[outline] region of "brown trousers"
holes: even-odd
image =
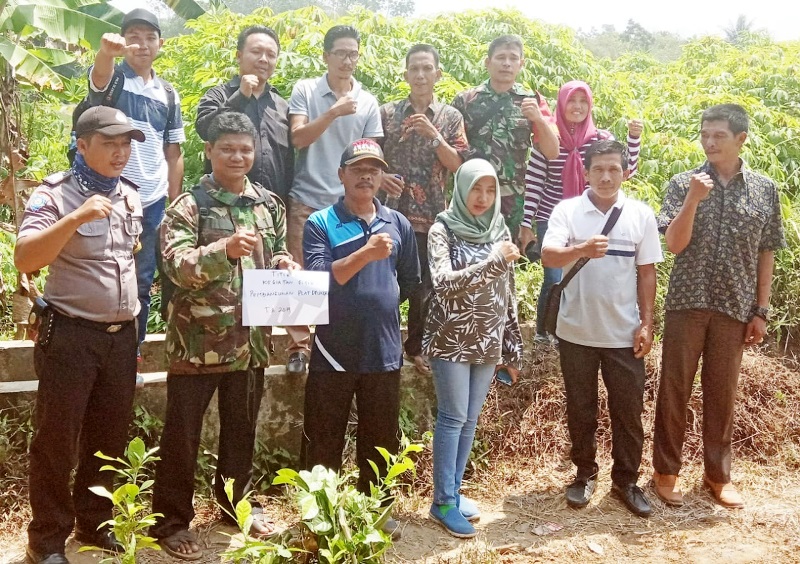
[[[703,401],[703,421],[702,428],[705,472],[709,479],[718,483],[730,483],[731,457],[734,411],[740,366],[743,353],[746,324],[720,312],[700,309],[666,311],[663,338],[661,379],[657,399],[653,451],[653,468],[661,474],[678,475],[682,461],[681,457],[687,422],[687,408],[701,355],[704,363],[700,376]]]

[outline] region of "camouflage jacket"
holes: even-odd
[[[177,286],[168,307],[166,335],[166,350],[170,373],[182,374],[212,373],[245,370],[251,367],[265,367],[269,365],[270,327],[242,327],[242,270],[275,268],[280,258],[291,257],[286,249],[285,207],[279,198],[273,195],[266,201],[247,179],[242,197],[226,191],[214,182],[210,174],[202,177],[199,184],[218,205],[201,214],[192,192],[183,193],[169,206],[161,226],[161,243],[164,272]],[[234,261],[228,259],[226,251],[227,238],[240,228],[255,230],[262,243],[251,255]]]
[[[493,90],[488,80],[483,83],[457,95],[452,104],[463,116],[468,141],[472,152],[470,158],[478,157],[484,158],[493,164],[497,172],[502,196],[520,195],[525,192],[525,173],[532,141],[533,126],[522,113],[520,106],[524,98],[538,96],[517,83],[508,92],[500,93]],[[550,118],[549,108],[543,98],[539,97],[539,105],[543,115]]]

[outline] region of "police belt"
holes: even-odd
[[[127,326],[133,323],[134,319],[118,322],[110,323],[94,321],[78,317],[69,316],[60,312],[51,306],[51,309],[58,323],[64,323],[76,325],[98,331],[112,334],[118,332]]]

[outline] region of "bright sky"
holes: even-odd
[[[629,19],[633,19],[649,31],[668,31],[687,38],[700,35],[723,35],[723,29],[734,26],[739,15],[743,14],[753,25],[754,30],[766,30],[775,41],[800,40],[800,3],[796,4],[794,0],[668,0],[664,2],[649,0],[568,0],[563,9],[543,9],[543,3],[533,0],[416,0],[416,16],[424,16],[438,13],[491,8],[516,8],[528,16],[549,23],[566,25],[576,30],[590,31],[593,27],[600,30],[603,24],[613,24],[618,32],[624,30]],[[144,7],[145,3],[140,0],[112,0],[113,4],[126,12],[136,7]],[[560,2],[549,2],[550,6],[558,6]]]
[[[800,4],[795,4],[795,0],[672,0],[662,2],[647,0],[567,0],[566,4],[555,2],[546,3],[550,8],[544,8],[545,4],[534,0],[440,0],[436,1],[416,0],[417,15],[429,15],[441,12],[476,9],[513,7],[518,9],[529,17],[550,23],[566,25],[577,30],[590,31],[593,27],[599,29],[605,24],[612,24],[619,32],[625,28],[629,19],[633,19],[649,31],[668,31],[686,37],[701,35],[723,35],[723,28],[734,27],[738,15],[743,14],[756,30],[764,29],[776,41],[800,40]]]

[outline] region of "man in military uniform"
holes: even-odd
[[[131,126],[125,114],[111,107],[99,106],[87,110],[76,123],[77,154],[71,170],[51,176],[34,192],[25,211],[16,244],[14,262],[20,272],[28,273],[50,266],[43,297],[48,307],[39,311],[38,338],[34,350],[35,371],[39,380],[36,409],[36,429],[30,449],[29,488],[33,519],[28,528],[27,556],[31,563],[66,564],[65,543],[75,526],[77,541],[113,551],[119,547],[108,529],[97,529],[112,516],[112,501],[91,492],[89,486],[112,488],[113,473],[99,471],[103,461],[93,455],[98,451],[115,458],[124,452],[135,387],[137,343],[135,316],[139,312],[134,255],[142,228],[142,208],[136,187],[120,176],[131,153],[131,140],[144,141],[144,132]],[[70,492],[70,474],[78,461],[73,488]]]
[[[209,125],[205,152],[214,172],[201,178],[199,185],[178,197],[168,209],[161,230],[164,272],[177,286],[168,308],[166,346],[169,368],[167,379],[167,413],[160,445],[161,460],[157,463],[152,511],[162,514],[150,531],[169,555],[192,561],[202,557],[201,549],[189,527],[194,515],[192,504],[195,468],[204,413],[215,391],[218,395],[220,428],[215,490],[217,501],[227,511],[234,512],[224,492],[224,480],[234,479],[234,506],[251,488],[256,421],[264,386],[264,368],[269,365],[270,327],[242,326],[242,278],[245,269],[277,268],[291,270],[299,268],[285,249],[285,207],[275,195],[245,177],[253,165],[256,131],[250,119],[240,112],[225,112],[215,117]],[[260,507],[254,507],[251,535],[269,534],[272,528]],[[233,522],[229,514],[222,519]]]
[[[546,102],[536,93],[528,90],[515,80],[524,66],[523,46],[521,38],[515,35],[503,35],[492,40],[485,63],[490,78],[481,84],[457,95],[452,105],[464,115],[466,134],[474,157],[484,158],[493,164],[497,173],[502,195],[502,212],[512,234],[517,234],[523,215],[525,184],[525,173],[532,139],[547,159],[555,159],[559,153],[559,141],[550,123],[550,113]]]

